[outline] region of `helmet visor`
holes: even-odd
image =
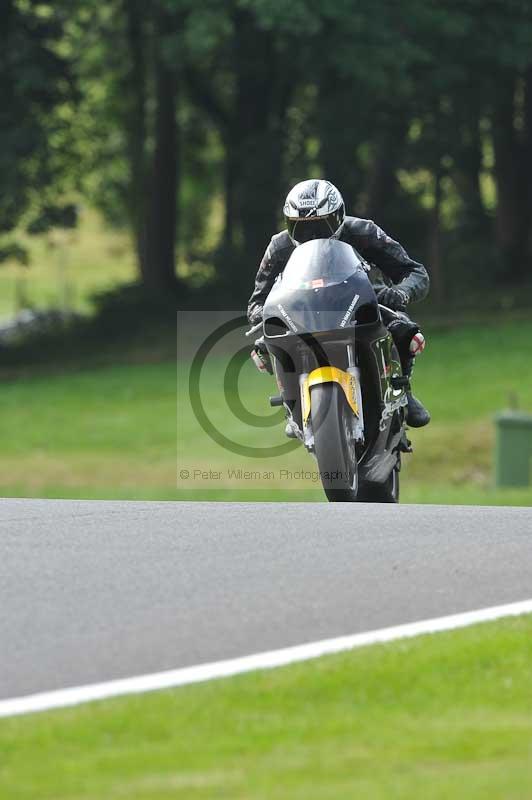
[[[287,219],[287,230],[292,239],[300,244],[317,239],[326,239],[331,237],[335,231],[335,227],[330,216],[318,218]]]

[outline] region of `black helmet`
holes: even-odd
[[[306,180],[295,185],[288,194],[284,207],[284,213],[288,233],[296,245],[315,239],[329,238],[337,232],[345,217],[345,208],[342,196],[336,187],[327,180]]]

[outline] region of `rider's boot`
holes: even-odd
[[[293,439],[297,439],[299,430],[298,426],[293,417],[292,414],[295,403],[294,401],[286,400],[285,398],[285,409],[286,419],[285,434],[288,438]]]
[[[423,427],[429,423],[431,418],[429,411],[424,406],[413,394],[409,379],[409,384],[406,390],[408,404],[407,407],[407,423],[410,427],[417,428]],[[415,357],[411,356],[404,366],[404,376],[410,379],[412,374],[415,361]]]
[[[295,422],[290,418],[286,421],[285,434],[289,439],[294,439],[298,438],[297,435],[297,426]]]
[[[410,427],[417,428],[423,427],[430,422],[431,416],[429,412],[419,400],[413,395],[411,390],[407,390],[407,398],[408,402],[407,409],[407,423]]]

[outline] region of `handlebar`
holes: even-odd
[[[249,330],[245,332],[245,336],[248,337],[253,335],[259,331],[262,327],[263,324],[262,321],[255,325]]]
[[[395,311],[384,305],[379,303],[378,305],[379,309],[383,310],[387,313],[395,317],[400,317],[400,315]]]

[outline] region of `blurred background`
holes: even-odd
[[[283,198],[292,184],[308,177],[326,177],[339,186],[351,214],[373,218],[431,272],[431,296],[411,313],[422,324],[429,344],[415,371],[415,390],[434,414],[432,424],[415,435],[416,452],[403,473],[403,500],[417,502],[531,503],[530,488],[496,489],[493,478],[494,414],[503,407],[532,412],[530,353],[532,336],[532,6],[528,0],[410,0],[364,4],[324,0],[206,0],[201,5],[183,0],[53,0],[3,0],[0,13],[0,358],[3,457],[0,463],[0,484],[3,495],[242,499],[323,499],[313,482],[218,479],[215,483],[176,481],[179,468],[242,466],[199,428],[186,397],[189,356],[181,353],[177,374],[186,399],[178,404],[178,453],[176,470],[176,311],[244,310],[259,262],[272,233],[280,229]],[[218,425],[256,446],[283,442],[283,425],[257,429],[243,424],[227,407],[220,360],[206,369],[206,392]],[[270,414],[266,399],[275,387],[246,364],[239,385],[243,404],[258,414]],[[297,450],[276,466],[313,467],[310,457]]]

